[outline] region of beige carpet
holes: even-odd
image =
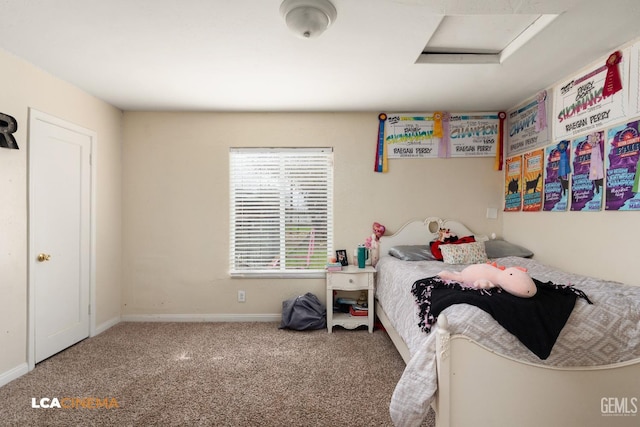
[[[86,340],[37,365],[32,372],[0,388],[0,426],[102,426],[106,425],[165,426],[391,426],[388,407],[392,392],[404,368],[404,364],[385,332],[377,330],[371,335],[365,330],[347,331],[337,327],[331,335],[324,330],[305,332],[279,330],[277,323],[121,323],[98,336]],[[62,408],[43,408],[40,398],[57,399]],[[433,411],[424,426],[434,426]]]

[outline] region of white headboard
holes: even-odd
[[[426,245],[437,238],[439,228],[450,229],[451,233],[460,237],[475,235],[474,233],[461,223],[454,220],[445,220],[435,217],[429,217],[423,220],[413,220],[408,222],[392,235],[380,237],[380,248],[379,257],[389,256],[388,252],[391,247],[399,245]],[[481,240],[477,235],[477,240]]]

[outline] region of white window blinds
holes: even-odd
[[[231,275],[323,273],[333,243],[333,153],[332,148],[231,148],[230,153],[230,269]]]

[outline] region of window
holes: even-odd
[[[231,276],[261,275],[316,276],[324,272],[328,256],[333,246],[333,154],[332,148],[231,148],[230,153],[230,270]]]

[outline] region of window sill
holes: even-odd
[[[262,271],[256,272],[229,272],[231,279],[271,279],[275,278],[280,279],[323,279],[326,277],[326,273],[323,269],[322,271],[302,272],[266,272]]]

